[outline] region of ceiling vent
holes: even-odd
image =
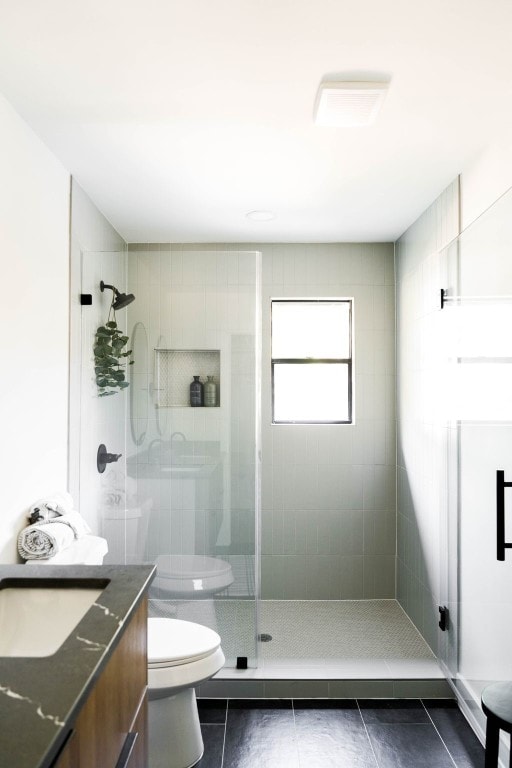
[[[370,125],[375,119],[384,99],[388,86],[387,82],[322,82],[320,86],[317,95],[314,114],[315,123],[321,126],[344,127],[353,127]]]

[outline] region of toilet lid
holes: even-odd
[[[210,655],[220,646],[221,640],[216,632],[204,626],[191,622],[181,620],[164,618],[148,618],[148,663],[150,667],[165,666],[174,666],[198,660]]]
[[[174,555],[168,554],[158,556],[156,559],[157,573],[159,577],[188,580],[192,579],[217,577],[231,572],[231,564],[218,558],[196,555]]]

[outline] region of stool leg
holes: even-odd
[[[486,733],[485,756],[485,768],[498,768],[499,739],[499,728],[493,720],[491,716],[487,717]]]

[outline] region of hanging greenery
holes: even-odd
[[[118,328],[115,315],[115,311],[111,305],[107,322],[98,328],[95,335],[94,350],[94,358],[96,381],[98,388],[98,393],[100,397],[111,395],[128,387],[129,383],[126,379],[126,364],[131,365],[135,362],[126,360],[132,355],[132,350],[124,351],[129,339]]]

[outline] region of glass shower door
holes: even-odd
[[[253,252],[206,250],[183,246],[135,246],[128,254],[128,290],[137,297],[128,309],[128,325],[133,353],[128,401],[127,458],[127,493],[126,546],[128,563],[140,559],[157,564],[157,574],[150,591],[150,615],[188,620],[209,626],[220,634],[228,668],[245,661],[249,667],[257,664],[258,533],[259,507],[260,255]],[[209,389],[196,406],[190,395],[190,385],[196,376]]]
[[[502,549],[503,541],[512,542],[512,488],[502,487],[502,481],[512,481],[512,198],[510,192],[464,232],[443,254],[453,277],[445,306],[447,327],[450,331],[452,364],[448,400],[452,439],[449,452],[448,589],[450,616],[444,655],[452,680],[477,728],[483,733],[484,719],[479,707],[481,690],[488,682],[512,679],[512,550]],[[500,523],[497,501],[501,497],[505,503],[504,530]]]
[[[92,530],[107,539],[109,550],[105,563],[155,563],[158,571],[150,592],[150,615],[184,619],[209,626],[219,632],[228,667],[257,664],[257,599],[259,594],[260,380],[260,253],[206,249],[183,246],[147,246],[114,252],[88,252],[75,248],[72,253],[72,295],[77,297],[72,310],[73,369],[71,373],[70,488]],[[100,292],[100,280],[135,295],[133,303],[115,313],[119,328],[128,336],[134,364],[129,366],[129,386],[110,396],[98,396],[94,358],[96,329],[106,323],[113,292]],[[210,379],[208,398],[198,408],[190,405],[190,382],[198,375],[203,385]],[[99,473],[96,461],[99,444],[120,457]],[[78,305],[79,294],[91,294],[92,304]]]

